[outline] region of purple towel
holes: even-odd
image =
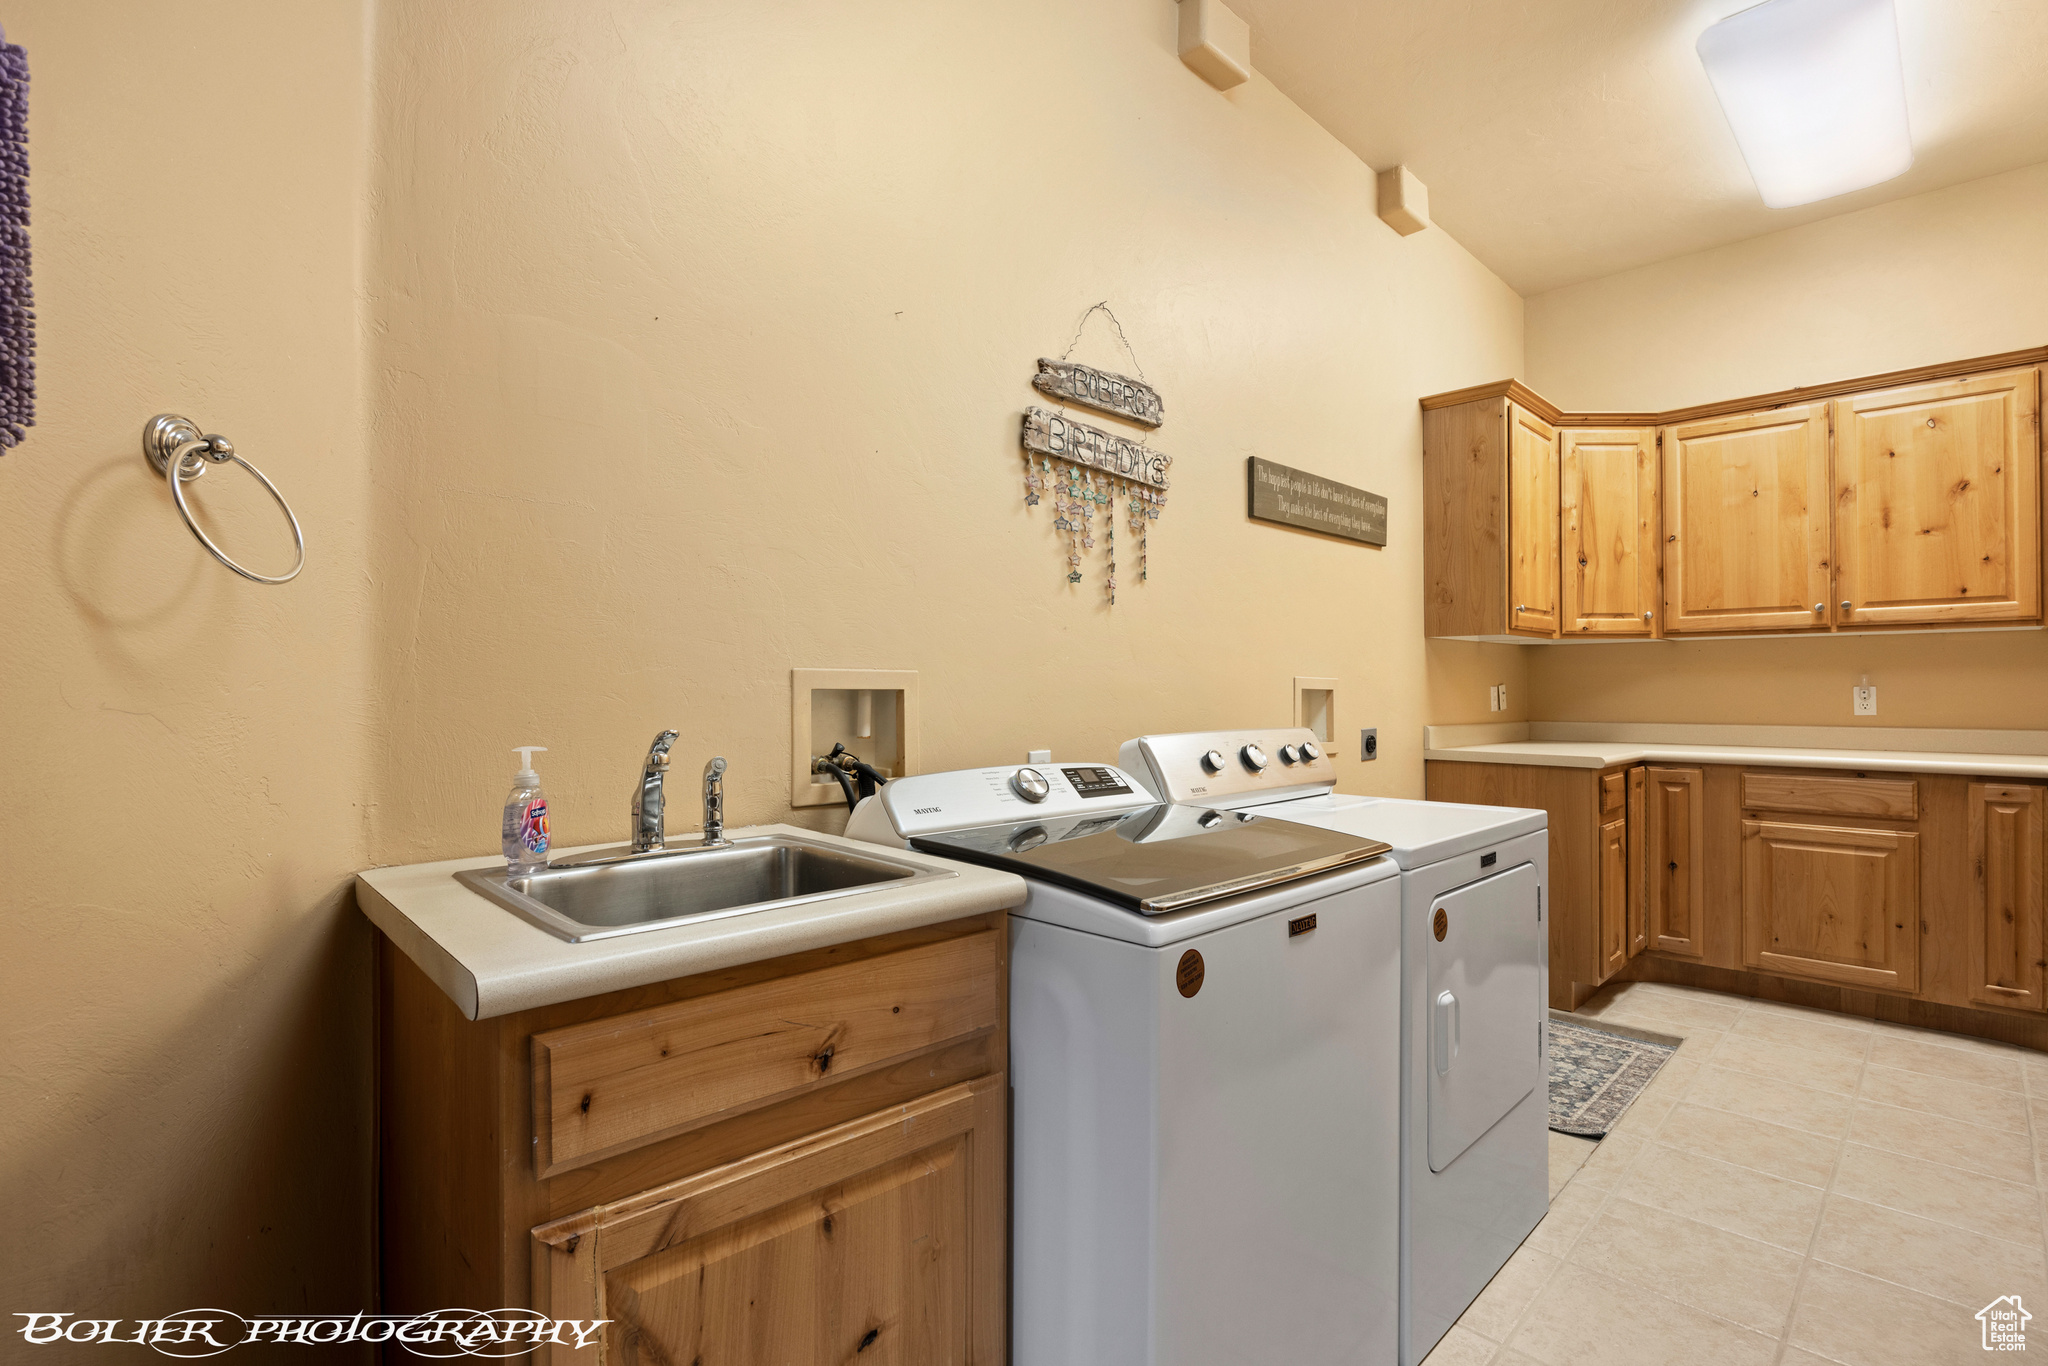
[[[20,46],[6,43],[0,31],[0,452],[19,444],[34,421],[35,373],[35,322],[30,263],[27,134],[26,130],[29,76],[25,52]]]

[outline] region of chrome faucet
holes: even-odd
[[[636,853],[662,850],[665,846],[664,781],[669,762],[669,749],[678,737],[678,731],[671,729],[658,733],[651,746],[632,801],[631,849]]]
[[[722,846],[728,843],[723,833],[723,804],[722,779],[727,766],[724,757],[714,757],[706,765],[703,775],[703,792],[704,808],[702,842],[704,847]]]

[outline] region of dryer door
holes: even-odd
[[[1429,1031],[1427,1145],[1430,1170],[1441,1172],[1543,1080],[1540,1074],[1542,1005],[1537,869],[1526,863],[1442,895],[1432,903],[1422,928],[1426,950],[1426,1026]]]

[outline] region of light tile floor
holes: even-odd
[[[2037,1320],[2038,1352],[2048,1350],[2048,1055],[1971,1039],[1667,985],[1634,982],[1601,992],[1579,1012],[1684,1037],[1684,1044],[1601,1143],[1551,1135],[1551,1211],[1429,1357],[1425,1366],[1679,1366],[1689,1363],[1741,1366],[1917,1366],[1987,1360],[1975,1314],[1998,1297],[2017,1294]]]

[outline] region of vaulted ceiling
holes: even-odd
[[[1227,0],[1253,29],[1253,65],[1375,169],[1404,162],[1427,184],[1433,220],[1525,295],[2048,160],[2048,0],[1896,0],[1917,160],[1905,176],[1850,195],[1785,211],[1763,207],[1693,49],[1698,33],[1751,0]]]

